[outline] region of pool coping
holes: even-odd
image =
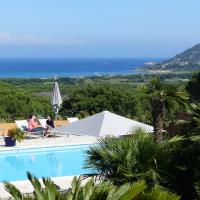
[[[87,143],[80,143],[64,144],[47,145],[43,145],[37,146],[37,145],[29,147],[30,146],[17,146],[17,145],[13,147],[5,147],[10,149],[0,149],[0,156],[2,152],[7,152],[11,151],[12,152],[22,150],[33,149],[52,148],[60,147],[71,146],[87,145],[97,144],[97,142],[89,142]]]
[[[13,147],[9,147],[9,149],[4,149],[0,150],[0,155],[2,155],[4,153],[20,153],[20,151],[27,150],[41,149],[45,149],[45,148],[47,149],[61,147],[70,147],[81,146],[94,145],[98,143],[96,142],[90,142],[88,143],[84,143],[76,144],[78,143],[70,144],[64,144],[48,145],[37,146],[27,147],[29,146],[23,147],[17,146]]]

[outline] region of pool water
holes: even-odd
[[[73,146],[68,146],[45,148],[26,149],[20,150],[8,151],[4,151],[0,152],[0,182],[5,181],[10,181],[27,180],[26,172],[28,171],[35,175],[39,178],[44,177],[49,177],[70,176],[90,173],[90,171],[83,168],[86,155],[86,150],[89,150],[89,145],[75,145]]]

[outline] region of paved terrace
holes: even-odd
[[[34,138],[30,140],[28,139],[25,140],[20,143],[17,143],[16,147],[5,147],[3,138],[1,139],[0,144],[0,151],[6,150],[10,150],[20,148],[29,148],[46,147],[59,146],[68,145],[85,144],[89,144],[97,142],[96,138],[95,137],[87,136],[82,136],[70,135],[69,137],[65,136],[59,137],[53,138],[55,137],[47,138]],[[62,189],[66,189],[70,187],[71,179],[72,181],[73,176],[69,176],[65,177],[56,177],[51,179]],[[27,193],[33,192],[33,189],[29,181],[14,181],[16,182],[11,182],[18,188],[22,191],[22,192]],[[0,183],[0,199],[7,199],[11,196],[4,190],[2,183]]]
[[[14,147],[5,147],[4,139],[2,138],[1,137],[0,144],[0,151],[3,150],[9,150],[21,148],[31,148],[44,147],[59,146],[70,145],[83,144],[87,144],[94,143],[97,141],[95,137],[89,136],[85,136],[69,135],[69,137],[65,136],[53,137],[43,137],[45,138],[39,137],[41,138],[35,137],[33,135],[32,139],[26,139],[24,140],[20,143],[17,142],[17,145]]]

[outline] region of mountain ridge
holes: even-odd
[[[172,58],[157,64],[151,67],[151,69],[170,70],[179,70],[177,69],[186,70],[193,70],[200,69],[200,44],[196,44],[196,45],[188,49],[187,49],[181,53],[176,55],[176,56]]]

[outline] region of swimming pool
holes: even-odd
[[[4,151],[0,152],[0,182],[5,181],[12,181],[27,180],[26,174],[27,170],[35,175],[39,178],[44,177],[49,177],[70,176],[90,173],[90,170],[83,169],[84,161],[86,154],[86,150],[89,149],[89,145],[69,145],[67,146],[40,148],[18,149],[10,151]]]

